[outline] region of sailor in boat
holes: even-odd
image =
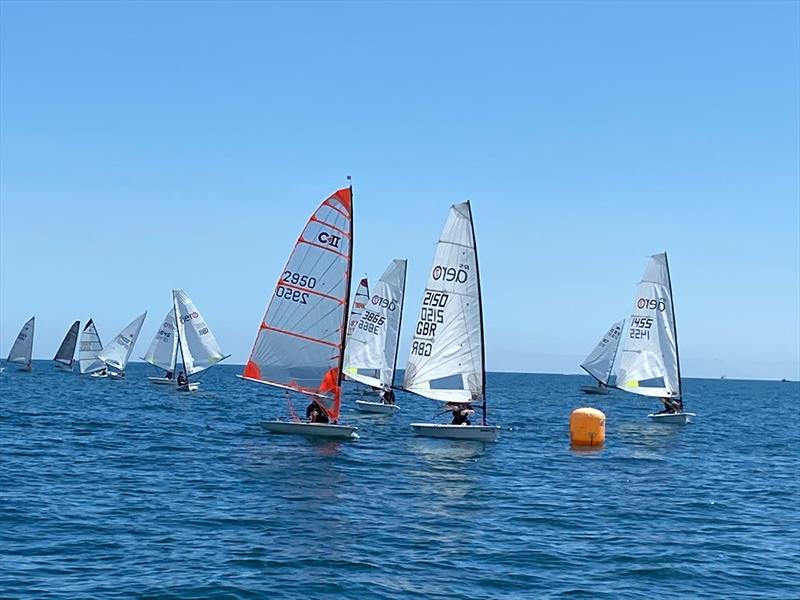
[[[379,395],[382,403],[389,405],[395,405],[395,396],[393,390],[390,389],[384,390],[383,389],[379,391]]]
[[[683,412],[683,407],[682,400],[679,398],[661,397],[660,399],[665,406],[664,410],[660,411],[655,414],[675,414]]]
[[[472,425],[468,417],[474,413],[469,403],[450,403],[445,406],[452,414],[452,418],[451,425]]]
[[[329,423],[329,418],[327,412],[316,400],[312,400],[306,410],[306,417],[309,423]]]
[[[165,377],[166,379],[171,380],[172,380],[174,376],[174,372],[172,371],[167,371]]]
[[[180,386],[186,385],[188,381],[186,376],[185,376],[183,371],[180,371],[177,380],[177,384]]]

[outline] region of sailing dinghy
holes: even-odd
[[[186,383],[178,384],[177,391],[188,392],[196,391],[199,387],[199,382],[190,380],[191,376],[199,373],[231,356],[223,354],[217,342],[205,321],[193,302],[183,290],[173,290],[173,310],[174,320],[177,325],[177,344],[183,365],[183,371],[186,377]]]
[[[92,377],[107,377],[107,371],[104,362],[98,358],[103,349],[101,341],[95,325],[91,318],[85,325],[80,337],[79,354],[79,369],[81,374],[91,374]]]
[[[344,373],[348,378],[393,395],[392,389],[395,375],[405,287],[407,264],[407,260],[395,259],[390,264],[379,280],[351,335],[345,348]],[[393,403],[357,400],[356,405],[357,409],[363,412],[383,414],[390,414],[400,409]]]
[[[314,400],[330,422],[302,422],[289,405],[292,421],[280,420],[261,422],[261,427],[273,433],[294,434],[342,439],[357,439],[356,427],[337,424],[340,414],[342,370],[351,281],[353,227],[352,222],[352,187],[339,190],[323,201],[311,217],[299,237],[280,276],[259,329],[253,349],[240,378],[286,390],[288,399],[290,392],[301,393]]]
[[[74,363],[74,355],[77,344],[80,325],[80,321],[76,320],[72,325],[66,334],[53,359],[60,368],[66,371],[72,371]]]
[[[135,319],[116,336],[109,345],[98,354],[98,359],[102,361],[108,369],[108,375],[113,378],[118,379],[124,377],[124,372],[146,316],[146,311]]]
[[[177,330],[174,306],[169,310],[154,337],[146,353],[141,359],[166,372],[164,377],[147,377],[152,384],[168,385],[176,385],[175,369],[177,357]]]
[[[452,206],[436,248],[433,263],[423,298],[420,317],[417,323],[405,375],[404,390],[446,404],[470,404],[481,403],[482,425],[464,425],[412,423],[412,427],[418,435],[430,437],[495,442],[501,427],[487,425],[487,406],[485,394],[485,360],[482,304],[476,242],[470,203],[466,202]]]
[[[580,388],[585,394],[604,395],[609,394],[609,381],[612,377],[614,361],[616,356],[625,322],[624,319],[613,324],[608,331],[580,366],[597,381],[597,385],[585,385]]]
[[[682,391],[675,316],[671,280],[666,252],[651,256],[637,290],[635,301],[626,336],[622,339],[616,369],[616,387],[624,391],[641,395],[662,398],[677,408],[670,412],[665,411],[648,415],[653,421],[675,424],[686,424],[697,415],[683,411]]]
[[[370,297],[368,279],[366,274],[360,281],[355,295],[351,304],[350,318],[348,322],[347,339],[348,341],[353,334],[359,322],[361,315],[366,307]]]
[[[7,362],[19,365],[19,370],[30,372],[32,371],[32,352],[35,322],[35,317],[31,317],[23,326],[18,335],[8,355]]]

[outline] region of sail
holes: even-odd
[[[178,340],[186,375],[197,373],[227,358],[223,353],[205,321],[193,302],[183,290],[173,290],[174,313],[177,317],[178,325]]]
[[[74,357],[75,349],[77,344],[80,322],[76,320],[69,329],[55,355],[53,360],[60,363],[71,367],[74,361]]]
[[[677,397],[681,395],[673,301],[666,252],[651,257],[638,287],[628,328],[621,341],[616,369],[616,386],[622,390],[642,395],[664,397],[668,396]]]
[[[371,386],[389,389],[393,384],[404,296],[407,260],[394,259],[388,267],[374,288],[366,308],[362,312],[353,333],[348,339],[345,351],[344,372],[349,378]]]
[[[260,326],[254,346],[242,376],[253,380],[299,391],[316,396],[333,420],[338,419],[340,400],[340,386],[342,355],[350,287],[350,273],[352,258],[352,190],[346,188],[339,190],[322,202],[303,229],[281,275]]]
[[[177,344],[175,313],[174,309],[170,308],[143,358],[147,362],[159,368],[169,372],[174,371],[176,362]]]
[[[471,210],[468,202],[452,206],[449,215],[435,251],[434,259],[423,298],[420,317],[416,325],[409,359],[406,367],[404,388],[408,391],[443,402],[461,402],[481,400],[484,396],[484,373],[482,315],[477,257]]]
[[[24,365],[30,367],[32,362],[32,352],[34,331],[35,321],[35,317],[31,317],[24,325],[20,331],[8,355],[7,361]]]
[[[134,320],[117,335],[108,346],[99,353],[98,358],[108,365],[120,371],[124,370],[126,366],[146,316],[146,311]]]
[[[358,324],[360,317],[366,306],[369,300],[369,289],[367,277],[366,276],[360,280],[358,288],[351,304],[350,318],[348,324],[348,329],[347,334],[348,338],[352,335],[355,328]]]
[[[580,366],[601,383],[608,386],[611,375],[614,361],[619,345],[625,321],[624,319],[613,324],[592,351],[586,358]]]
[[[83,374],[98,371],[106,366],[98,357],[103,348],[100,338],[92,319],[86,323],[80,338],[79,357],[80,372]]]

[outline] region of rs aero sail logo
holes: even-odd
[[[323,231],[318,234],[317,240],[321,243],[325,245],[333,247],[338,249],[341,238],[340,236],[334,235],[325,231]]]
[[[639,298],[637,301],[637,308],[642,309],[657,310],[663,312],[666,310],[666,304],[665,299],[655,299]]]

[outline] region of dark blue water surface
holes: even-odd
[[[492,420],[504,426],[498,443],[490,445],[413,437],[408,423],[435,415],[431,402],[399,393],[402,411],[394,417],[358,416],[347,398],[342,420],[359,425],[360,441],[347,443],[265,434],[257,426],[259,420],[286,414],[284,395],[234,377],[240,368],[220,365],[205,375],[200,393],[190,395],[147,383],[148,367],[133,364],[125,381],[99,380],[59,371],[42,360],[31,374],[7,368],[0,380],[0,596],[57,598],[157,597],[162,598],[650,598],[798,597],[800,532],[798,525],[798,384],[725,380],[685,380],[686,407],[698,413],[697,422],[685,427],[651,424],[646,416],[658,403],[618,391],[605,398],[582,396],[577,389],[587,378],[561,375],[491,374],[488,381]],[[568,445],[568,417],[573,408],[593,405],[607,413],[607,444],[598,452],[574,452]]]

